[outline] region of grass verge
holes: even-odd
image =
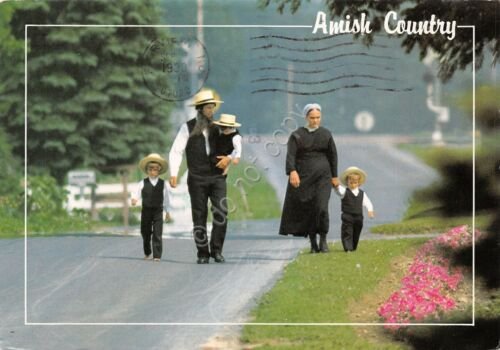
[[[375,308],[353,311],[353,306],[363,301],[364,295],[382,287],[387,288],[392,285],[385,280],[390,273],[393,260],[398,257],[408,255],[408,250],[414,249],[426,240],[418,239],[362,241],[357,252],[345,254],[340,246],[333,246],[329,254],[310,254],[302,252],[297,259],[286,267],[284,275],[276,284],[272,290],[265,294],[251,314],[251,322],[272,323],[276,322],[297,323],[358,323],[379,321]],[[256,326],[248,325],[243,328],[242,341],[249,345],[258,345],[260,349],[406,349],[400,344],[383,339],[367,338],[358,333],[355,326]],[[394,288],[399,282],[398,278],[394,278]]]
[[[57,213],[42,213],[29,214],[27,222],[27,231],[30,236],[39,236],[52,235],[60,233],[85,232],[91,232],[93,226],[87,215],[78,214],[70,215],[65,212]],[[24,237],[24,218],[17,216],[8,216],[0,215],[1,224],[0,225],[0,239],[13,238],[19,238]]]
[[[467,224],[472,226],[472,216],[466,217],[461,217],[444,218],[440,216],[426,216],[407,219],[404,219],[400,222],[379,225],[371,228],[372,233],[389,235],[394,234],[418,234],[443,232],[460,225]],[[493,213],[476,215],[475,221],[476,228],[483,230],[488,227],[493,217]]]
[[[251,164],[242,161],[238,166],[231,166],[227,179],[227,195],[230,201],[228,208],[230,211],[229,216],[229,220],[264,219],[279,218],[281,214],[281,210],[275,190],[267,181],[258,168]]]

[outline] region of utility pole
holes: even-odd
[[[292,82],[294,78],[293,70],[294,66],[293,63],[288,63],[288,67],[287,68],[288,73],[287,92],[288,90],[287,97],[287,113],[289,113],[293,111],[293,107],[294,103],[293,95],[291,92],[293,88],[293,84]]]
[[[426,73],[424,76],[424,80],[427,84],[427,93],[426,104],[429,110],[430,110],[436,114],[435,127],[431,137],[433,146],[441,146],[445,145],[442,134],[442,124],[449,122],[449,108],[440,105],[441,93],[441,85],[436,76],[435,68],[433,67],[433,63],[438,56],[436,53],[431,50],[424,59],[423,62],[428,68]]]

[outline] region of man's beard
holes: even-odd
[[[207,129],[211,124],[211,121],[200,113],[198,113],[195,125],[189,136],[191,137],[194,136],[202,134],[203,130]]]

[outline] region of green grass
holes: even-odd
[[[3,211],[0,211],[0,238],[16,238],[21,237],[24,233],[24,221],[22,217],[8,214]]]
[[[51,235],[60,233],[77,232],[92,232],[92,224],[86,214],[81,213],[71,216],[64,212],[59,213],[34,213],[28,215],[27,226],[28,235]],[[20,238],[24,236],[24,218],[19,216],[12,216],[0,215],[1,224],[0,227],[0,239],[11,238]]]
[[[229,220],[263,219],[278,218],[281,214],[281,210],[276,193],[272,186],[268,183],[261,170],[248,163],[242,162],[236,166],[231,166],[228,175],[227,182],[228,197],[231,203],[227,206],[230,211]]]
[[[349,305],[358,301],[366,294],[375,291],[380,283],[391,271],[391,261],[398,256],[406,255],[409,250],[423,243],[425,239],[362,241],[357,252],[347,254],[338,246],[331,247],[331,254],[310,254],[302,252],[297,259],[287,266],[283,276],[270,291],[263,296],[258,305],[251,313],[251,322],[270,323],[278,322],[295,323],[326,323],[373,322],[379,319],[375,309],[367,310],[367,319],[351,320]],[[246,343],[264,345],[258,349],[404,349],[401,344],[388,341],[373,343],[358,334],[354,326],[258,326],[248,325],[243,328],[242,341]]]
[[[410,153],[412,153],[419,158],[425,163],[433,168],[437,168],[443,159],[447,159],[451,158],[456,159],[472,159],[473,154],[471,146],[466,147],[460,146],[442,148],[444,147],[433,147],[428,145],[404,144],[400,144],[399,148]],[[481,152],[479,149],[476,152],[476,156]]]
[[[445,218],[438,216],[427,216],[425,217],[421,217],[409,219],[406,219],[400,222],[379,225],[371,228],[371,233],[382,234],[413,234],[436,233],[440,233],[448,230],[454,227],[466,224],[472,226],[472,216],[462,217],[457,217]],[[485,229],[490,225],[493,215],[491,214],[482,214],[476,215],[475,222],[475,227],[481,230]]]

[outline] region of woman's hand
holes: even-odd
[[[289,179],[290,183],[294,188],[298,188],[300,185],[300,178],[298,172],[294,170],[295,171],[290,172]]]
[[[338,187],[340,183],[338,177],[335,177],[331,179],[331,183],[333,187],[337,188]]]

